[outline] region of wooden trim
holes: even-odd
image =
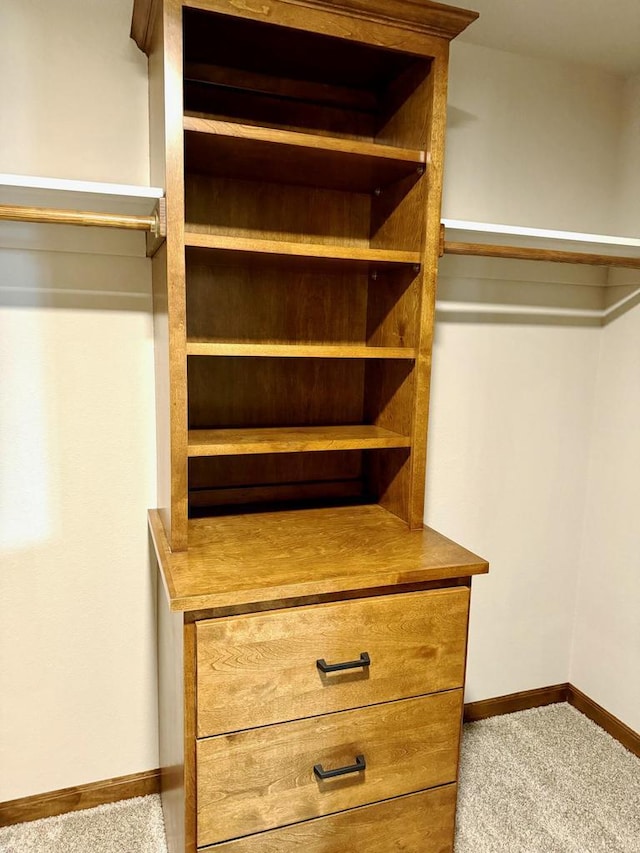
[[[0,827],[59,815],[131,798],[160,793],[160,769],[148,771],[40,794],[0,803]],[[568,702],[618,741],[636,756],[640,757],[640,735],[571,684],[565,683],[464,704],[464,722],[469,722],[562,702]],[[200,616],[210,615],[208,610]]]
[[[220,4],[220,0],[183,0],[184,5],[193,8],[218,11],[281,23],[281,15],[275,15],[277,5],[291,14],[291,9],[299,14],[304,27],[298,24],[299,28],[309,28],[308,15],[301,14],[305,9],[313,12],[344,16],[352,21],[399,28],[440,39],[450,40],[456,37],[480,16],[477,12],[425,0],[266,0],[252,8],[249,3],[232,2]],[[135,0],[132,36],[144,50],[137,34],[142,32],[141,22],[148,19],[151,13],[145,8],[157,0]]]
[[[134,4],[130,36],[144,53],[149,54],[151,39],[155,20],[159,5],[158,0],[134,0]]]
[[[547,249],[472,243],[445,241],[444,246],[445,254],[527,260],[615,267],[634,269],[640,269],[640,258]]]
[[[303,6],[317,7],[321,9],[330,6],[331,10],[356,18],[395,25],[449,40],[453,39],[479,17],[479,13],[456,7],[429,2],[410,0],[330,0],[293,0],[293,2]]]
[[[465,704],[464,711],[465,722],[470,722],[544,706],[568,701],[569,684],[565,683],[511,694],[480,701]]]
[[[567,688],[567,701],[574,707],[607,732],[627,749],[640,758],[640,733],[636,732],[577,688],[568,683]]]
[[[556,703],[567,702],[604,730],[635,755],[640,757],[640,734],[628,726],[570,683],[565,683],[507,695],[471,703],[466,703],[464,707],[464,721],[470,722],[544,706]]]
[[[135,797],[159,793],[160,769],[154,769],[143,772],[26,797],[0,803],[0,827],[51,817]]]

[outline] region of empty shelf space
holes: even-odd
[[[224,176],[318,186],[362,192],[369,192],[412,174],[417,178],[425,171],[426,156],[424,152],[368,142],[280,130],[202,118],[187,115],[184,119],[186,168],[188,172],[205,173]]]
[[[416,348],[396,347],[380,347],[361,345],[317,345],[295,344],[274,344],[260,343],[248,344],[222,343],[192,339],[187,341],[186,351],[188,356],[270,357],[285,358],[388,359],[401,359],[412,360],[416,358]]]
[[[188,453],[190,457],[319,451],[352,450],[410,447],[410,438],[380,427],[368,425],[345,426],[284,427],[270,428],[191,430],[188,437]]]
[[[415,252],[343,246],[315,243],[304,243],[246,238],[186,231],[185,236],[185,247],[211,250],[226,255],[225,262],[229,261],[229,256],[234,253],[241,255],[243,263],[257,264],[261,262],[272,264],[288,259],[297,264],[302,258],[314,262],[331,263],[356,267],[364,265],[383,266],[393,266],[404,265],[419,268],[422,258],[421,253]]]

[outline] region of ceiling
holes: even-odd
[[[461,40],[502,50],[593,65],[619,75],[630,76],[640,71],[640,0],[469,0],[454,3],[450,0],[444,2],[473,9],[480,12],[480,18],[461,35]]]

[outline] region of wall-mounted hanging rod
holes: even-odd
[[[151,215],[130,215],[48,208],[5,205],[0,205],[0,220],[7,220],[25,222],[101,227],[150,232],[157,238],[165,235],[166,231],[164,221],[163,198]]]
[[[486,257],[541,261],[602,266],[619,267],[633,269],[640,269],[640,258],[635,258],[607,255],[522,247],[452,242],[444,240],[444,254],[450,254]]]
[[[440,256],[447,254],[468,256],[540,261],[562,263],[640,269],[640,257],[623,256],[601,252],[581,252],[563,249],[506,245],[461,241],[451,241],[446,239],[445,225],[441,223],[440,236]],[[638,247],[634,250],[640,253],[640,246],[635,239],[599,237],[594,235],[593,243],[600,248],[606,244],[624,246],[631,244]],[[564,237],[566,242],[576,242],[575,238],[590,236],[558,232],[538,233],[543,237],[551,236]],[[506,226],[486,226],[486,233],[498,233],[496,229]],[[513,234],[515,229],[510,229],[504,234]],[[524,232],[521,236],[534,236]],[[523,229],[532,232],[539,229]],[[459,228],[451,229],[459,233]],[[475,229],[468,229],[478,233]]]

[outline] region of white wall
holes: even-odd
[[[451,49],[450,88],[444,204],[444,217],[608,234],[611,227],[612,190],[616,177],[616,157],[621,120],[622,88],[619,78],[590,67],[523,56],[455,41]]]
[[[575,617],[575,630],[570,681],[638,732],[640,725],[640,526],[638,519],[640,500],[640,307],[636,298],[635,307],[615,319],[603,329],[601,353],[596,380],[596,406],[594,412],[580,580]],[[628,81],[625,90],[624,126],[620,148],[620,179],[618,185],[618,226],[623,233],[638,233],[640,226],[640,79],[639,75]],[[624,276],[629,283],[635,279],[637,293],[640,288],[640,272]]]
[[[144,515],[155,499],[153,360],[149,262],[145,258],[143,237],[136,243],[123,241],[128,256],[0,249],[0,767],[0,801],[157,767],[153,593]],[[146,59],[129,39],[131,0],[25,0],[3,4],[0,13],[0,171],[128,183],[148,183],[147,93]],[[27,232],[13,245],[29,245]]]
[[[556,325],[544,316],[517,315],[497,316],[458,314],[447,309],[453,288],[459,300],[460,279],[441,278],[434,356],[427,484],[426,522],[490,560],[490,574],[473,580],[466,701],[473,701],[568,681],[574,603],[583,523],[589,440],[600,329],[586,326]],[[494,293],[504,300],[499,284],[487,279],[477,282],[482,295],[474,299],[490,302]],[[547,299],[553,304],[563,302],[568,285],[547,285]],[[511,281],[511,300],[527,288],[526,283]]]
[[[1,249],[0,254],[0,479],[2,570],[0,577],[0,801],[157,767],[153,600],[144,514],[155,498],[152,354],[148,262],[142,258]],[[468,699],[477,699],[568,680],[571,636],[567,617],[574,609],[584,517],[610,544],[585,556],[571,678],[631,725],[632,688],[621,694],[617,674],[629,676],[630,656],[621,670],[607,670],[608,657],[633,646],[637,589],[630,584],[628,568],[633,565],[634,445],[638,409],[627,393],[637,379],[638,311],[601,330],[554,317],[556,307],[595,308],[601,303],[603,278],[597,270],[573,272],[512,262],[481,263],[444,261],[435,352],[428,488],[427,522],[491,559],[492,573],[474,582]],[[606,232],[612,216],[612,157],[620,128],[632,151],[629,99],[616,79],[593,71],[455,43],[452,55],[451,110],[445,216]],[[146,60],[129,39],[130,0],[26,0],[1,7],[0,89],[0,171],[119,182],[148,182]],[[600,518],[599,492],[614,470],[616,496],[605,519]],[[508,318],[458,311],[459,304],[512,308]],[[617,582],[606,596],[600,596],[601,557]],[[589,470],[589,428],[596,412],[594,443]],[[634,210],[639,195],[631,192],[619,204]],[[608,639],[598,647],[594,613]],[[595,675],[589,661],[597,646],[601,663]],[[622,415],[604,418],[603,402]],[[537,305],[535,317],[517,309]]]
[[[560,317],[558,310],[604,308],[606,270],[534,263],[446,257],[441,264],[438,321],[435,344],[427,487],[426,522],[490,559],[491,574],[475,580],[470,631],[467,698],[468,702],[570,680],[574,617],[586,513],[595,514],[600,503],[594,488],[586,500],[593,417],[605,402],[596,384],[605,332],[577,316]],[[445,217],[610,233],[616,230],[619,205],[617,152],[622,128],[628,128],[623,81],[597,70],[455,43],[452,47],[450,107],[444,212]],[[622,607],[623,622],[637,620],[632,599],[624,603],[621,589],[601,605]],[[634,361],[628,359],[620,389],[633,387]],[[630,720],[628,697],[615,705],[622,718]],[[616,676],[597,694],[604,706]],[[610,515],[619,518],[620,508],[613,502]]]
[[[132,0],[21,0],[14,2],[2,2],[0,13],[0,62],[2,129],[0,136],[0,172],[111,182],[149,184],[148,150],[147,69],[146,59],[129,37]]]

